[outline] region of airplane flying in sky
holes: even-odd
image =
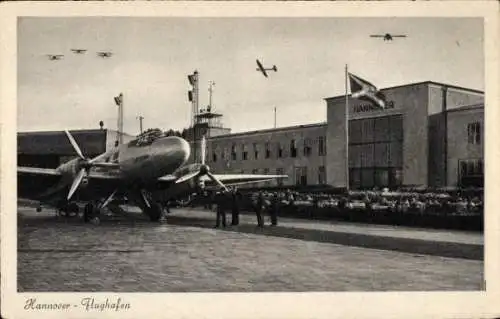
[[[108,58],[112,56],[114,54],[111,52],[97,52],[97,55],[103,58]]]
[[[77,54],[82,54],[86,52],[88,50],[84,49],[71,49],[71,51]]]
[[[153,221],[158,221],[163,215],[163,205],[169,201],[200,191],[202,187],[219,187],[227,190],[226,185],[240,185],[246,183],[252,183],[287,177],[286,175],[224,174],[212,174],[208,165],[205,164],[206,140],[202,139],[202,163],[185,164],[191,153],[188,141],[176,136],[167,137],[159,130],[151,130],[139,135],[136,139],[108,151],[92,159],[85,157],[72,135],[68,131],[64,131],[78,156],[54,169],[29,167],[18,167],[18,197],[37,200],[41,203],[55,207],[67,214],[79,212],[77,202],[85,202],[83,221],[99,221],[100,211],[115,200],[126,198],[134,203]]]
[[[274,64],[272,68],[264,68],[261,62],[257,59],[256,61],[258,68],[255,70],[262,72],[265,77],[268,77],[268,75],[266,71],[272,71],[270,70],[277,72],[277,68]]]
[[[402,38],[406,37],[406,35],[402,35],[386,33],[387,34],[382,34],[370,35],[370,37],[374,37],[383,38],[384,41],[392,41],[394,37],[395,38],[398,37]]]
[[[47,54],[47,56],[49,59],[50,60],[59,60],[63,58],[61,57],[65,56],[61,54],[57,55]]]

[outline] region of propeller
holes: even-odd
[[[228,191],[228,188],[219,180],[212,174],[210,173],[210,169],[208,165],[205,164],[206,160],[206,139],[204,135],[201,140],[201,164],[198,170],[194,172],[189,173],[177,179],[175,183],[181,183],[196,177],[200,177],[206,175],[214,182],[217,184],[226,191]]]
[[[75,177],[71,186],[67,197],[68,202],[81,184],[85,176],[89,174],[89,170],[92,166],[95,160],[95,159],[86,158],[83,154],[81,150],[71,134],[66,129],[65,132],[73,148],[80,158],[78,165],[80,169]]]

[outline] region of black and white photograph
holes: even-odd
[[[486,168],[495,165],[486,145],[495,140],[491,108],[499,99],[491,99],[486,73],[491,71],[485,14],[494,6],[483,5],[456,15],[360,15],[301,13],[297,7],[283,5],[281,15],[249,4],[249,15],[240,7],[237,14],[214,14],[215,5],[207,15],[198,7],[154,15],[136,13],[130,5],[130,14],[90,14],[18,15],[14,17],[15,80],[12,84],[15,99],[6,104],[13,114],[2,123],[2,208],[2,224],[9,223],[13,239],[2,233],[2,245],[9,241],[13,249],[2,247],[2,276],[9,267],[13,272],[8,288],[17,295],[15,311],[24,316],[130,316],[139,306],[128,293],[141,293],[141,307],[162,307],[162,294],[197,295],[205,306],[215,301],[224,317],[260,317],[287,313],[265,307],[294,307],[269,293],[341,293],[406,293],[405,303],[412,303],[411,293],[431,293],[415,299],[414,310],[434,293],[470,293],[470,302],[495,287],[486,271],[485,230],[498,220],[486,218],[487,179]],[[264,301],[247,301],[245,314],[209,293],[251,293]],[[364,299],[361,294],[351,307],[361,307]],[[60,297],[78,295],[72,302]],[[11,198],[13,211],[4,209]],[[316,305],[302,310],[305,317]]]

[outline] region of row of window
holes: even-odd
[[[301,150],[298,146],[297,140],[293,139],[289,142],[288,148],[286,148],[279,142],[274,143],[274,150],[272,149],[271,142],[264,143],[264,149],[262,154],[258,143],[252,143],[252,159],[258,160],[262,157],[266,159],[275,158],[283,158],[287,156],[294,158],[299,156],[301,154],[306,157],[312,156],[314,151],[319,156],[326,156],[326,139],[323,135],[314,140],[309,138],[304,139]],[[212,152],[212,161],[216,163],[219,159],[219,155],[222,160],[249,160],[249,152],[246,144],[241,144],[240,148],[241,154],[239,159],[237,155],[237,144],[232,144],[230,154],[226,148],[222,151],[216,150]]]

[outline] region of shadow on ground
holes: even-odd
[[[483,245],[478,245],[459,243],[430,241],[406,238],[400,238],[384,236],[377,236],[351,233],[288,227],[276,226],[271,227],[266,225],[263,229],[251,224],[241,224],[237,226],[229,226],[220,229],[226,231],[246,233],[287,238],[310,241],[329,243],[352,246],[375,249],[389,250],[409,253],[431,255],[446,257],[479,260],[483,260]],[[168,224],[180,226],[185,226],[207,228],[214,228],[214,220],[192,217],[168,216]]]

